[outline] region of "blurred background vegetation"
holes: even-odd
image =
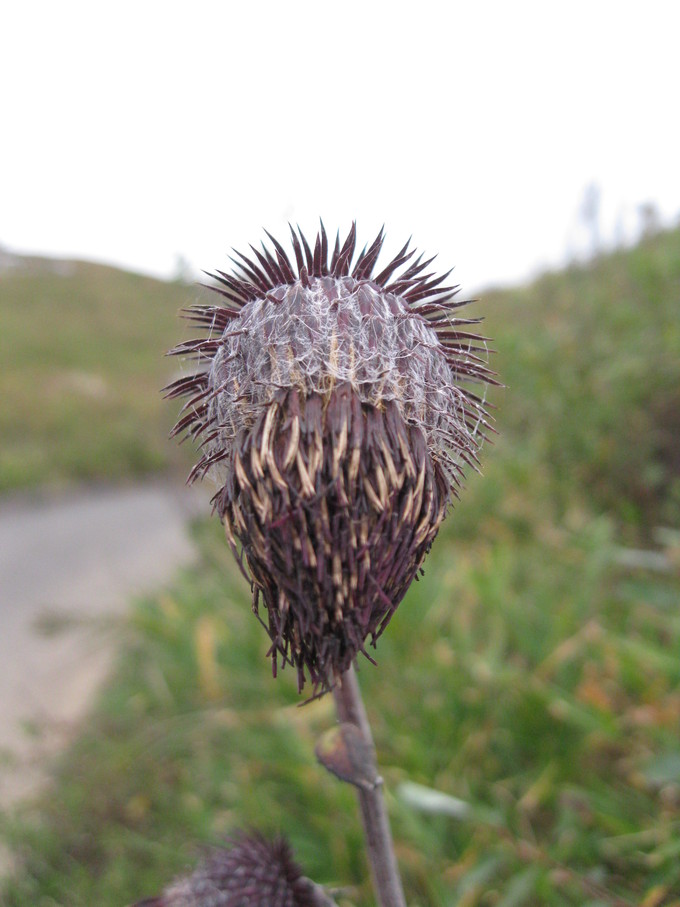
[[[529,286],[485,294],[477,306],[497,350],[492,360],[507,387],[493,392],[499,435],[483,452],[484,478],[474,475],[434,546],[423,580],[413,586],[377,650],[378,668],[363,662],[360,676],[374,731],[410,907],[553,905],[680,905],[680,230],[651,231],[639,244],[539,278]],[[243,825],[288,834],[307,873],[319,882],[345,887],[340,904],[367,907],[372,903],[354,794],[314,764],[313,743],[335,721],[329,697],[299,709],[292,672],[270,680],[266,636],[250,612],[248,589],[232,563],[216,520],[194,526],[201,562],[156,596],[135,603],[121,634],[118,666],[72,749],[56,764],[51,790],[1,827],[19,859],[19,868],[0,893],[6,907],[119,906],[153,892],[194,862],[200,847]],[[95,265],[24,260],[0,275],[1,422],[0,490],[128,479],[184,469],[190,458],[165,440],[176,411],[161,401],[157,388],[173,377],[172,365],[158,355],[182,336],[175,312],[201,292],[181,283],[167,284]]]
[[[97,264],[5,255],[0,254],[0,355],[3,365],[0,375],[0,436],[0,493],[19,488],[60,487],[80,482],[129,480],[163,470],[178,462],[177,447],[167,443],[167,437],[174,415],[163,406],[158,392],[171,372],[161,352],[174,344],[181,329],[175,315],[181,307],[193,301],[191,289],[181,282],[167,283]]]

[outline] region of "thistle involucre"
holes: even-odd
[[[173,433],[186,433],[201,442],[202,455],[189,478],[215,473],[221,488],[213,499],[237,558],[242,547],[257,614],[261,599],[266,607],[274,674],[279,660],[296,666],[300,690],[308,676],[316,692],[328,690],[368,642],[374,645],[418,572],[459,485],[465,465],[476,467],[478,449],[489,427],[483,396],[473,393],[469,385],[491,383],[485,339],[468,328],[481,319],[457,318],[456,288],[442,286],[448,275],[435,276],[407,245],[374,277],[384,233],[355,258],[355,225],[330,255],[323,225],[312,250],[304,236],[291,230],[295,264],[270,234],[271,246],[234,260],[238,272],[213,274],[222,302],[217,306],[192,305],[187,316],[207,331],[207,337],[179,345],[171,354],[196,357],[200,369],[167,387],[168,397],[189,396]]]
[[[232,841],[228,847],[217,850],[190,875],[179,879],[169,886],[162,895],[139,902],[135,907],[313,907],[326,902],[319,888],[303,876],[300,868],[294,860],[290,846],[283,838],[270,842],[256,834]]]

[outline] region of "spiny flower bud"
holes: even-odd
[[[254,611],[264,599],[274,675],[278,659],[296,666],[300,691],[308,674],[316,693],[328,690],[364,648],[367,638],[374,646],[420,568],[468,465],[476,469],[478,448],[489,426],[483,397],[473,393],[468,384],[494,382],[487,365],[486,338],[465,329],[482,319],[462,319],[453,313],[468,303],[454,300],[457,288],[442,286],[448,275],[436,276],[406,245],[377,276],[372,276],[383,242],[383,231],[354,261],[356,234],[354,223],[342,246],[337,237],[331,258],[323,224],[312,251],[304,235],[291,229],[295,266],[273,236],[272,247],[233,260],[239,272],[212,274],[223,301],[219,306],[196,305],[187,310],[189,318],[207,330],[207,337],[179,345],[170,354],[195,356],[201,369],[166,387],[167,397],[189,396],[174,431],[199,439],[203,452],[189,479],[213,472],[221,483],[214,500],[232,549],[243,566],[241,546],[252,587]]]
[[[176,880],[161,895],[138,902],[134,907],[319,907],[333,903],[320,888],[302,875],[302,869],[295,863],[289,844],[281,838],[271,842],[258,835],[249,835],[233,840],[228,847],[215,850],[191,875]]]

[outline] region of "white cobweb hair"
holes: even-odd
[[[442,286],[449,274],[424,273],[434,259],[410,261],[416,253],[406,244],[378,275],[372,276],[384,239],[383,230],[353,263],[356,240],[355,223],[341,247],[338,235],[331,257],[323,223],[312,250],[301,231],[290,230],[296,265],[292,264],[281,244],[268,234],[272,246],[232,260],[241,273],[216,272],[214,290],[222,296],[222,306],[192,305],[185,314],[208,331],[206,337],[178,345],[170,354],[194,356],[200,369],[166,387],[167,397],[189,396],[173,433],[185,432],[201,443],[202,455],[192,472],[191,479],[216,470],[229,456],[238,434],[252,426],[260,413],[282,389],[297,388],[305,394],[327,394],[339,383],[349,382],[363,403],[380,406],[383,401],[397,400],[405,422],[422,427],[432,457],[441,463],[455,492],[466,464],[477,469],[478,450],[491,427],[485,397],[486,385],[498,382],[488,366],[487,338],[466,329],[482,320],[457,317],[456,311],[470,302],[455,300],[458,287]],[[483,386],[480,395],[471,390],[474,384]]]

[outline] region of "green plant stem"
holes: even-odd
[[[382,790],[382,783],[375,769],[375,785],[371,788],[357,787],[358,796],[373,884],[380,907],[407,907],[395,857],[390,827]],[[359,730],[374,754],[374,745],[371,731],[354,668],[350,667],[343,675],[333,691],[339,721],[354,724]]]

